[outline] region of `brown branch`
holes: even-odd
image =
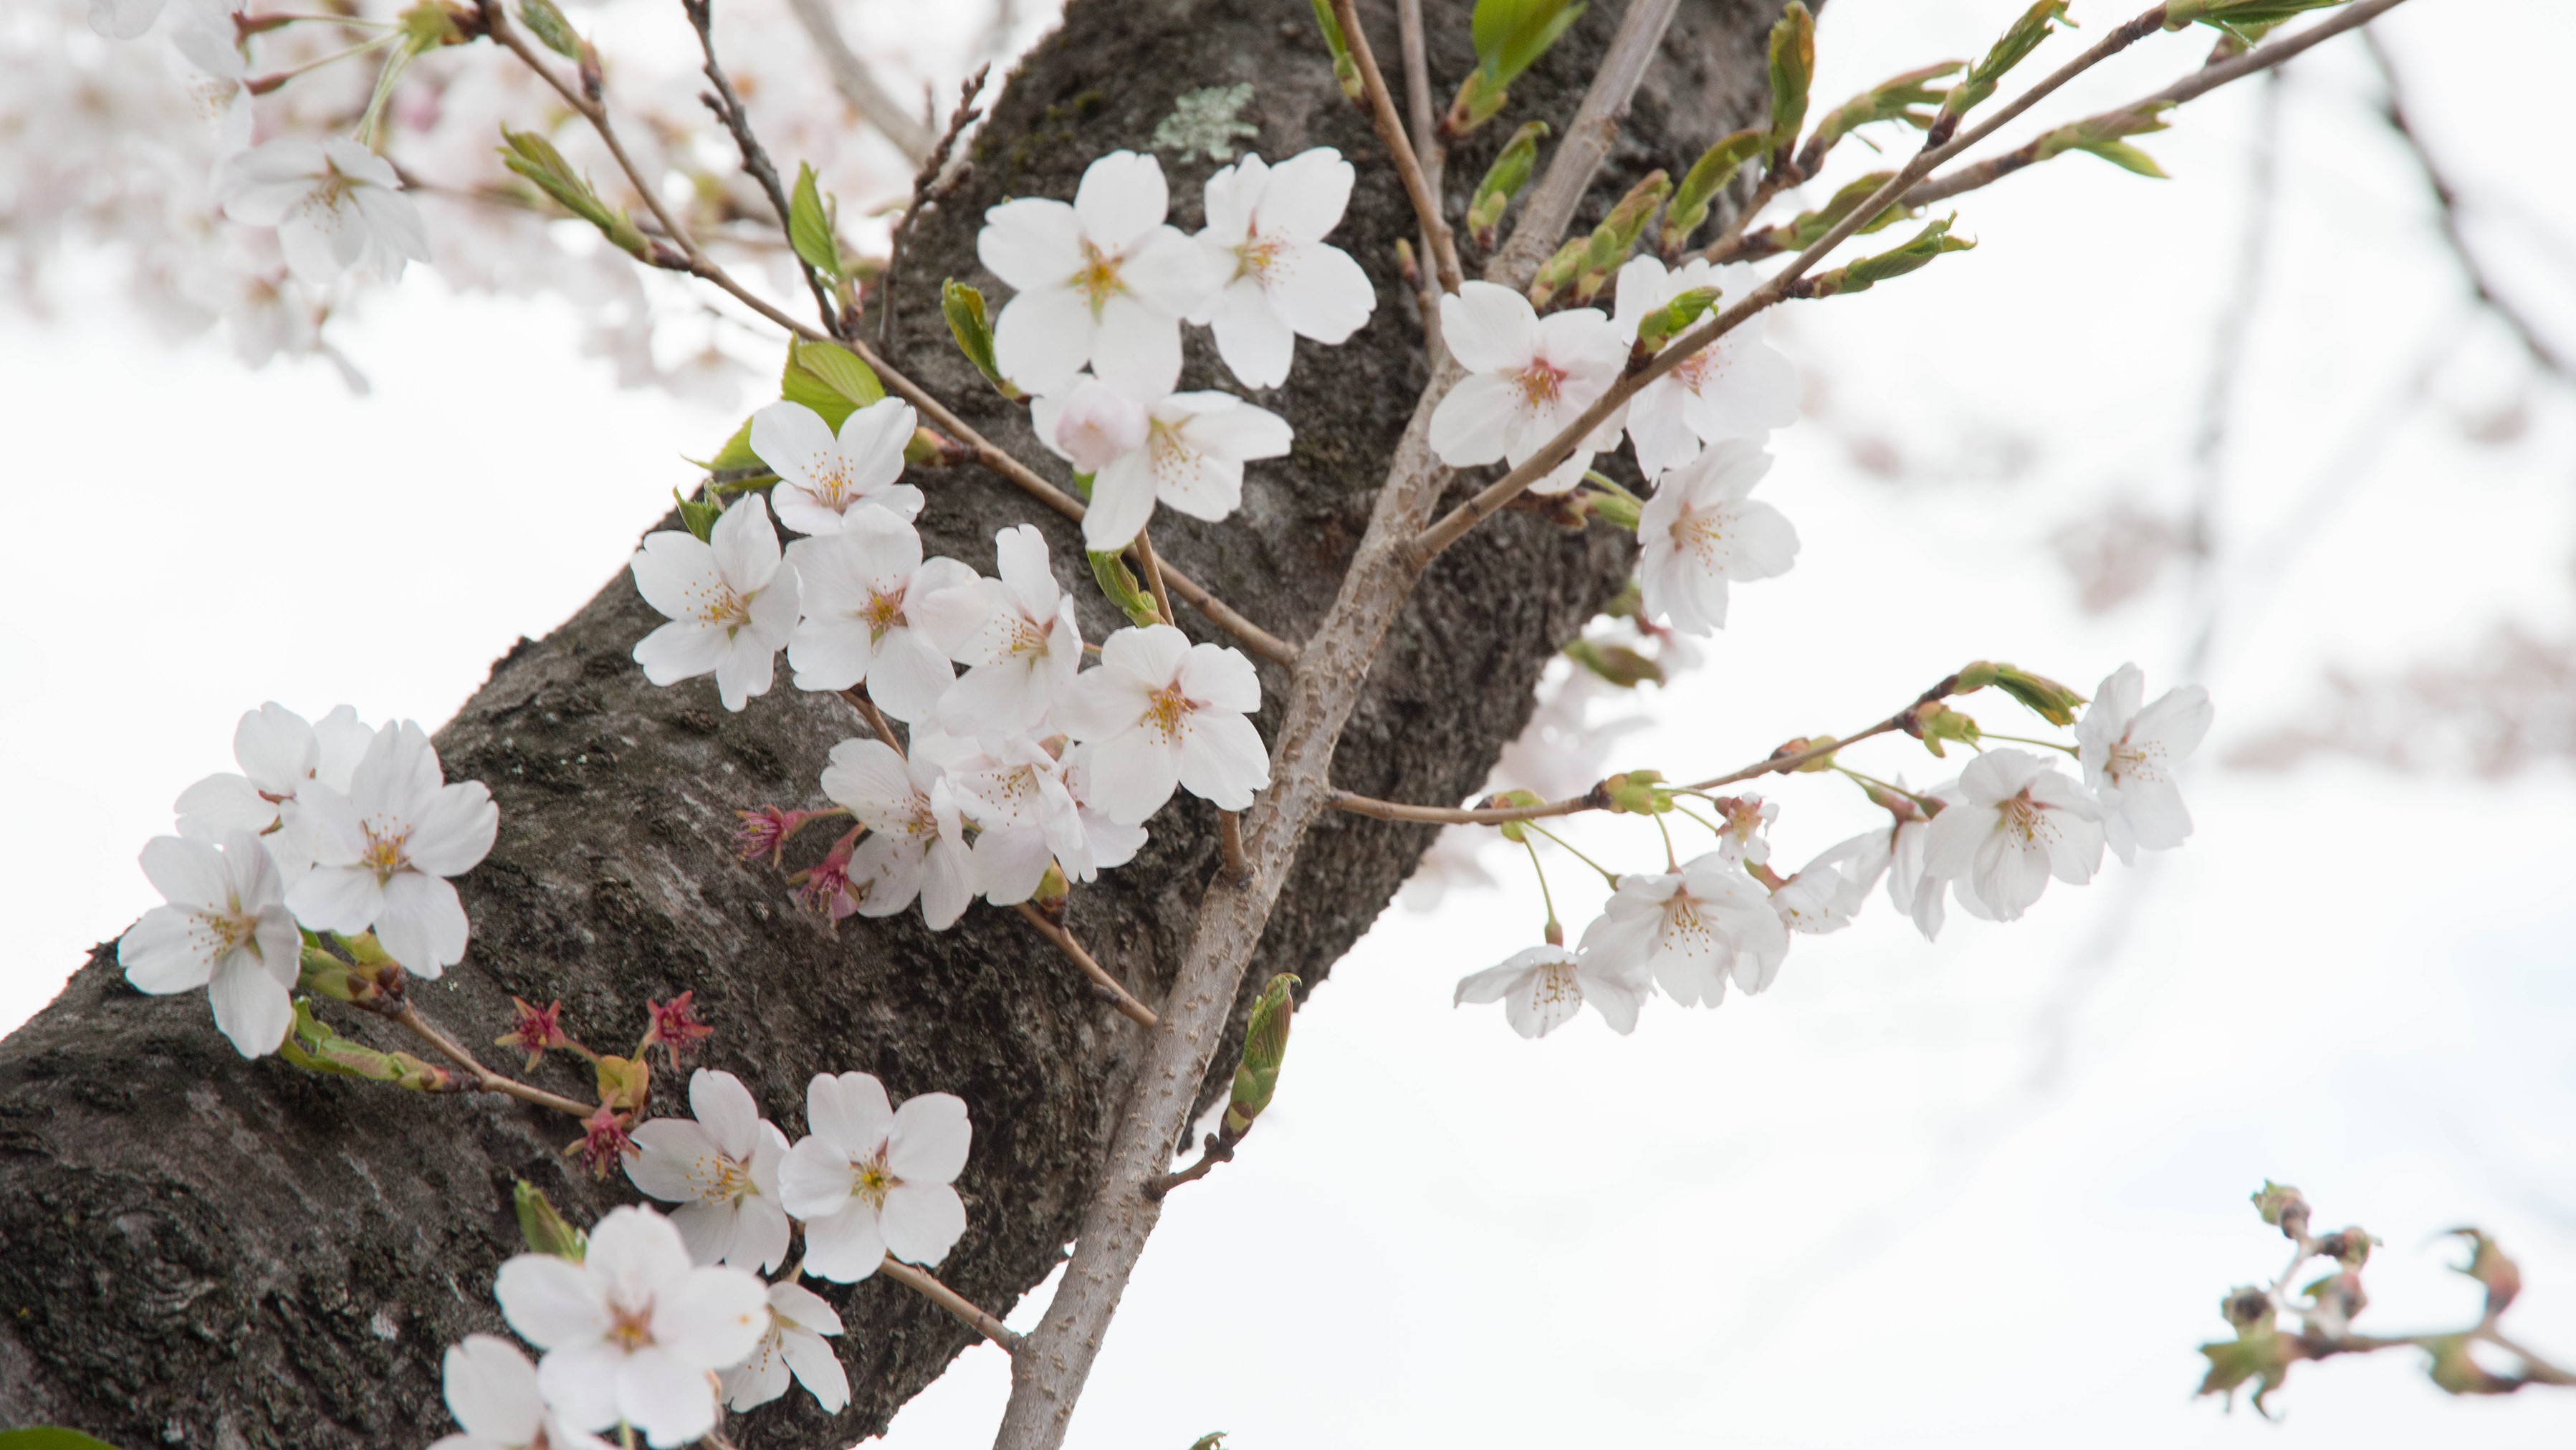
[[[1238,881],[1247,878],[1250,872],[1245,860],[1238,812],[1219,810],[1221,853],[1226,873]]]
[[[1160,1200],[1173,1189],[1204,1177],[1218,1164],[1232,1160],[1234,1142],[1216,1132],[1205,1136],[1199,1158],[1187,1168],[1166,1174],[1145,1187],[1144,1192],[1149,1198]]]
[[[925,1270],[897,1259],[888,1253],[880,1264],[879,1271],[910,1288],[983,1335],[1008,1353],[1016,1354],[1022,1342],[1022,1336],[1006,1327],[1001,1320],[968,1300]]]
[[[401,1025],[469,1075],[475,1090],[501,1094],[558,1111],[578,1119],[587,1119],[595,1113],[596,1107],[514,1080],[481,1064],[471,1053],[426,1020],[412,1003],[405,999],[399,1006],[380,1014]]]
[[[744,174],[750,175],[773,206],[782,235],[787,236],[800,273],[807,281],[826,329],[837,336],[849,331],[829,282],[802,255],[793,251],[792,202],[772,161],[758,141],[743,103],[719,62],[712,36],[712,0],[682,0],[683,9],[699,39],[704,62],[703,73],[715,89],[699,98],[734,138]]]
[[[2226,84],[2279,66],[2326,39],[2365,24],[2405,0],[2360,0],[2319,23],[2229,59],[2211,64],[2150,95],[2088,119],[2101,120],[2149,108],[2180,105]],[[1906,207],[1919,207],[1982,187],[2036,163],[2036,141],[2010,152],[1965,167],[1915,188],[1904,197]]]
[[[1542,176],[1525,196],[1516,228],[1487,265],[1485,279],[1519,290],[1527,287],[1539,267],[1558,246],[1598,168],[1609,153],[1630,102],[1677,11],[1679,0],[1632,0],[1574,117],[1568,124]]]
[[[1431,89],[1421,0],[1398,0],[1399,38],[1407,91],[1407,106],[1415,149],[1422,168],[1427,194],[1445,206],[1444,180],[1446,151],[1438,132],[1437,109]],[[1436,292],[1417,286],[1416,299],[1423,325],[1426,353],[1436,355],[1441,347]],[[1427,231],[1420,236],[1425,255],[1432,255],[1432,241]]]
[[[1661,377],[1749,318],[1791,295],[1794,284],[1820,260],[1888,207],[1934,169],[2019,116],[2039,100],[2161,26],[2165,7],[2160,3],[2111,31],[2093,46],[1994,112],[1987,120],[1937,147],[1927,145],[1889,180],[1761,286],[1622,377],[1538,451],[1408,543],[1416,567],[1422,567],[1484,519],[1491,516],[1573,454],[1578,445],[1649,382]]]
[[[1132,543],[1133,551],[1141,564],[1147,585],[1165,624],[1178,625],[1178,620],[1171,604],[1162,566],[1150,543],[1147,529],[1141,525]]]
[[[836,91],[890,141],[916,167],[931,153],[932,139],[924,122],[913,116],[880,85],[845,40],[831,12],[828,0],[788,0],[789,7],[815,48]]]
[[[841,696],[859,712],[877,739],[895,751],[900,758],[908,755],[903,738],[895,733],[862,684],[840,691]]]
[[[1159,1025],[1159,1016],[1134,997],[1067,932],[1031,903],[1023,902],[1017,906],[1019,913],[1089,977],[1103,998],[1113,1004],[1120,1013],[1139,1025],[1150,1029]]]
[[[2565,381],[2576,382],[2576,362],[2558,351],[2523,311],[2505,297],[2467,239],[2462,223],[2458,190],[2414,128],[2406,107],[2403,87],[2393,61],[2375,32],[2365,30],[2362,37],[2384,81],[2382,113],[2389,127],[2405,145],[2421,171],[2437,205],[2436,218],[2441,234],[2479,302],[2508,327],[2526,352],[2541,367]]]
[[[1702,258],[1716,264],[1737,260],[1750,252],[1745,240],[1748,227],[1787,185],[1786,174],[1774,172],[1764,176],[1745,205],[1719,234],[1701,253]]]
[[[1355,0],[1332,0],[1332,7],[1362,81],[1365,103],[1380,141],[1392,161],[1431,250],[1430,259],[1443,292],[1457,292],[1462,282],[1454,241],[1437,195],[1430,188],[1422,164],[1406,134],[1356,11]]]

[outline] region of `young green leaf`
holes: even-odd
[[[1471,36],[1480,64],[1462,84],[1442,125],[1453,135],[1464,135],[1499,113],[1508,100],[1507,87],[1541,57],[1583,13],[1585,6],[1566,0],[1477,0],[1471,23]]]
[[[1897,248],[1845,265],[1799,285],[1798,294],[1819,298],[1864,291],[1878,283],[1904,275],[1927,265],[1940,254],[1973,249],[1975,241],[1951,236],[1947,231],[1955,217],[1930,222],[1917,236]]]
[[[1006,399],[1016,400],[1024,395],[1022,391],[1002,377],[995,360],[993,336],[984,299],[979,290],[950,278],[943,282],[942,297],[943,315],[960,350],[996,390]]]
[[[1156,603],[1117,552],[1091,552],[1088,556],[1092,573],[1104,596],[1125,614],[1136,627],[1143,628],[1164,622]]]
[[[781,398],[807,406],[820,415],[828,426],[837,431],[852,411],[879,401],[886,395],[880,382],[869,366],[845,349],[831,342],[797,340],[790,343],[788,362],[782,375]]]
[[[1917,107],[1937,107],[1947,93],[1928,84],[1960,70],[1963,62],[1952,61],[1911,71],[1895,76],[1830,112],[1818,122],[1799,154],[1797,169],[1801,176],[1815,176],[1828,152],[1843,138],[1866,124],[1897,122],[1928,131],[1937,114]]]
[[[1327,0],[1312,0],[1312,7],[1331,55],[1336,80],[1347,99],[1360,101],[1364,91],[1364,84],[1336,16]]]
[[[1734,180],[1746,162],[1762,152],[1771,135],[1766,129],[1752,128],[1731,133],[1713,144],[1689,169],[1672,193],[1659,238],[1659,249],[1668,261],[1674,259],[1696,229],[1705,222],[1715,197]]]
[[[580,61],[584,43],[552,0],[521,0],[518,13],[522,24],[549,49],[568,59]]]
[[[1815,63],[1813,15],[1801,0],[1790,0],[1782,17],[1770,31],[1768,59],[1771,100],[1770,150],[1774,172],[1787,171],[1804,122]]]
[[[2069,0],[2036,0],[1992,46],[1986,56],[1969,69],[1961,84],[1948,93],[1927,137],[1928,144],[1937,145],[1947,140],[1967,113],[1992,95],[2001,79],[2054,32],[2054,23],[2075,24],[2065,14]]]
[[[531,182],[569,212],[599,229],[613,245],[638,258],[648,255],[649,244],[622,209],[612,212],[599,198],[586,178],[577,175],[549,140],[537,133],[511,130],[504,125],[501,154],[508,169]]]
[[[1533,170],[1538,143],[1551,133],[1545,122],[1531,121],[1521,126],[1504,146],[1478,185],[1467,214],[1467,226],[1481,248],[1492,249],[1500,221],[1514,197],[1525,186]]]
[[[797,256],[818,273],[836,282],[842,278],[842,265],[835,233],[835,208],[826,203],[810,165],[800,162],[798,178],[792,191],[788,232],[790,241]]]

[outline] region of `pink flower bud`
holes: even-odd
[[[1150,421],[1142,404],[1097,380],[1084,380],[1068,397],[1056,427],[1055,443],[1081,473],[1095,473],[1113,461],[1145,445]]]

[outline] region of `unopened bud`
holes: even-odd
[[[2262,1188],[2252,1195],[2251,1199],[2263,1221],[2282,1230],[2284,1237],[2295,1241],[2304,1240],[2310,1218],[2309,1206],[2297,1188],[2266,1180]]]
[[[1249,1015],[1242,1053],[1223,1120],[1222,1142],[1240,1139],[1272,1099],[1284,1059],[1294,1007],[1293,989],[1302,979],[1283,972],[1271,977]]]
[[[1920,703],[1908,712],[1906,727],[1910,733],[1922,740],[1937,758],[1947,758],[1942,743],[1948,741],[1973,744],[1981,738],[1979,727],[1971,717],[1938,701]]]
[[[1480,805],[1486,809],[1514,809],[1535,807],[1545,803],[1536,793],[1523,789],[1488,796]],[[1506,840],[1516,844],[1524,843],[1528,836],[1525,824],[1518,821],[1500,823],[1499,831]]]
[[[2270,1330],[2275,1316],[2273,1302],[2265,1290],[2257,1286],[2240,1286],[2229,1291],[2221,1302],[2221,1312],[2227,1321],[2241,1336],[2254,1329]]]
[[[1612,813],[1654,815],[1670,810],[1672,803],[1671,792],[1656,789],[1663,778],[1657,770],[1639,769],[1610,776],[1603,783]]]
[[[1584,262],[1589,246],[1586,238],[1569,239],[1539,268],[1528,290],[1528,296],[1534,307],[1544,309],[1555,294],[1573,282]]]
[[[587,1234],[563,1218],[544,1193],[526,1180],[517,1180],[514,1189],[514,1204],[524,1240],[531,1252],[559,1257],[579,1265],[586,1258]]]

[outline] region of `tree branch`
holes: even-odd
[[[793,237],[792,203],[775,167],[758,140],[744,106],[718,60],[712,36],[712,0],[682,0],[684,10],[698,36],[704,61],[703,72],[715,89],[700,98],[734,139],[744,172],[761,188],[776,214],[782,237]],[[798,268],[810,287],[826,329],[838,337],[847,330],[838,304],[829,285],[801,255],[795,255]]]
[[[1018,912],[1089,977],[1105,1000],[1112,1002],[1121,1013],[1141,1026],[1151,1029],[1159,1025],[1159,1019],[1155,1013],[1135,998],[1067,931],[1049,918],[1035,905],[1023,901],[1017,908]]]
[[[957,1293],[925,1270],[897,1259],[888,1253],[879,1266],[880,1272],[916,1291],[1011,1354],[1018,1354],[1023,1337],[1005,1326],[1002,1321]]]
[[[1406,133],[1356,11],[1355,0],[1332,0],[1332,7],[1362,81],[1365,103],[1377,135],[1392,161],[1431,250],[1430,259],[1442,291],[1456,293],[1462,282],[1454,241],[1437,194],[1430,187],[1421,162]]]
[[[931,153],[933,140],[925,123],[913,116],[880,85],[845,40],[830,9],[829,0],[788,0],[789,8],[813,44],[836,91],[890,141],[917,168]]]
[[[1518,290],[1526,288],[1547,256],[1557,248],[1597,170],[1610,151],[1629,104],[1678,9],[1679,0],[1631,0],[1600,67],[1538,183],[1526,194],[1515,230],[1485,268],[1485,279]]]
[[[503,1094],[580,1119],[588,1119],[595,1112],[595,1107],[512,1079],[481,1064],[470,1052],[429,1022],[418,1011],[412,1002],[404,999],[398,1007],[380,1014],[406,1028],[439,1054],[466,1071],[479,1091]]]

